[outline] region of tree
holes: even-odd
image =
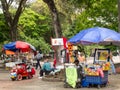
[[[96,0],[84,0],[84,3],[81,3],[81,6],[84,6],[79,8],[76,6],[80,3],[78,2],[80,1],[82,0],[79,0],[76,2],[77,4],[77,5],[73,4],[76,5],[73,7],[77,8],[74,10],[77,10],[76,17],[74,20],[72,25],[71,26],[70,30],[72,31],[71,33],[67,33],[67,36],[69,36],[69,38],[80,31],[81,30],[88,28],[97,26],[109,28],[117,31],[118,29],[118,18],[115,17],[118,17],[117,6],[117,1],[115,0],[110,0],[112,1],[106,0],[98,0],[100,1]],[[77,1],[77,0],[75,0],[74,0],[74,2],[75,3],[75,1]]]
[[[118,0],[118,30],[120,33],[120,0]]]
[[[47,4],[52,16],[53,24],[55,33],[55,37],[58,38],[62,37],[62,32],[60,23],[58,15],[58,12],[55,5],[54,0],[42,0]]]
[[[54,0],[42,0],[47,4],[52,16],[53,26],[54,26],[55,36],[57,38],[61,38],[62,36],[62,32],[60,23],[57,9],[55,5]],[[60,59],[59,54],[60,50],[59,46],[58,46],[55,51],[56,53],[57,64],[58,64]]]
[[[26,4],[26,1],[28,0],[14,0],[16,1],[12,0],[0,0],[1,2],[3,12],[5,20],[10,31],[10,36],[12,41],[16,41],[17,39],[17,27],[19,19],[20,16],[23,11]],[[14,4],[15,7],[13,8],[16,8],[16,12],[15,13],[11,13],[11,6],[12,8]]]
[[[0,43],[2,43],[7,40],[9,40],[8,34],[9,34],[8,30],[9,32],[8,27],[6,27],[6,24],[4,19],[4,15],[2,14],[0,14]]]

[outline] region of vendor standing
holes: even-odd
[[[84,54],[81,52],[82,53],[78,52],[78,54],[77,58],[81,64],[85,64],[86,59]]]
[[[116,74],[116,72],[113,59],[112,56],[113,58],[112,52],[110,52],[109,58],[110,56],[110,61],[111,69],[113,74]],[[109,74],[112,74],[110,72],[109,70]]]

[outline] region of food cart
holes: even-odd
[[[99,89],[102,86],[106,86],[108,82],[108,71],[110,68],[110,63],[109,61],[110,57],[108,55],[110,54],[110,50],[108,49],[95,49],[95,53],[93,63],[91,64],[85,64],[83,68],[82,66],[83,70],[83,74],[81,78],[82,78],[82,81],[79,81],[79,83],[77,83],[79,79],[78,76],[78,72],[75,72],[75,70],[77,70],[76,66],[74,64],[70,63],[64,64],[65,70],[65,78],[64,87],[68,87],[68,85],[69,85],[74,88],[79,87],[87,87],[94,86],[94,85],[98,87]],[[76,82],[73,86],[66,80],[70,79],[73,80],[74,78],[74,82]],[[68,73],[73,75],[70,77],[72,78],[67,77],[66,73],[67,74],[68,74],[67,71],[69,69],[70,69],[72,70]],[[75,73],[77,74],[72,74]],[[78,78],[75,78],[76,77]]]
[[[105,44],[107,45],[112,43],[113,44],[117,45],[120,41],[120,37],[118,33],[113,30],[111,30],[107,28],[98,27],[94,27],[92,28],[88,28],[84,30],[81,31],[74,36],[68,40],[68,42],[75,45],[76,44],[88,45],[97,44],[101,44],[105,45]],[[107,57],[105,56],[111,52],[108,50],[104,50],[96,49],[93,63],[92,67],[85,67],[85,79],[84,77],[82,85],[85,86],[89,86],[90,84],[94,84],[98,85],[99,88],[102,84],[107,84],[108,80],[108,71],[110,68],[110,63],[109,61],[110,57],[105,58]]]
[[[28,63],[32,63],[34,56],[34,52],[36,51],[35,47],[30,44],[26,42],[20,41],[14,41],[16,42],[11,42],[7,44],[6,43],[3,47],[3,51],[2,51],[4,55],[4,63],[7,70],[11,69],[14,65],[15,67],[15,63],[18,62]]]
[[[85,77],[83,81],[82,85],[86,87],[86,86],[89,87],[91,85],[97,85],[98,89],[99,88],[102,86],[106,86],[108,82],[108,70],[110,69],[110,65],[109,61],[110,57],[107,56],[110,54],[110,50],[108,49],[95,49],[94,61],[92,65],[88,65],[85,69]]]

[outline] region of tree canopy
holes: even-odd
[[[37,48],[41,48],[45,52],[49,52],[51,48],[51,43],[50,38],[53,37],[59,37],[63,36],[69,39],[81,30],[88,28],[97,26],[109,28],[118,31],[118,4],[117,0],[35,0],[35,2],[28,2],[28,0],[0,0],[1,2],[2,8],[1,8],[4,12],[0,14],[0,38],[1,38],[0,42],[1,48],[4,43],[9,42],[11,41],[10,37],[8,37],[13,35],[13,40],[23,40],[31,43]],[[58,22],[54,27],[52,20],[53,21],[57,20],[56,19],[52,17],[56,14],[57,15],[59,24]],[[59,28],[53,29],[57,26],[56,25],[60,26]],[[55,7],[52,7],[54,3]],[[10,35],[10,31],[12,31],[11,33]],[[57,31],[54,30],[59,30]]]

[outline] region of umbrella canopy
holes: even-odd
[[[23,50],[29,50],[30,46],[25,42],[20,41],[16,41],[16,48],[19,49],[23,49],[21,50],[25,49]]]
[[[113,43],[118,44],[118,40],[120,43],[120,34],[116,32],[113,30],[112,30],[105,28],[99,27],[95,27],[93,28],[89,28],[81,31],[70,39],[67,41],[73,44],[79,44],[77,43],[84,44],[92,44],[96,43],[103,44],[108,44],[112,42],[115,42]]]
[[[32,45],[28,43],[27,43],[30,47],[32,50],[36,51],[36,48]]]
[[[11,50],[16,51],[16,42],[10,42],[12,43],[5,44],[3,47],[4,50]]]
[[[31,49],[35,50],[35,47],[30,44],[26,42],[20,41],[15,41],[17,42],[13,42],[6,44],[3,46],[4,50],[12,50],[13,51],[20,50],[24,52],[29,51]]]

